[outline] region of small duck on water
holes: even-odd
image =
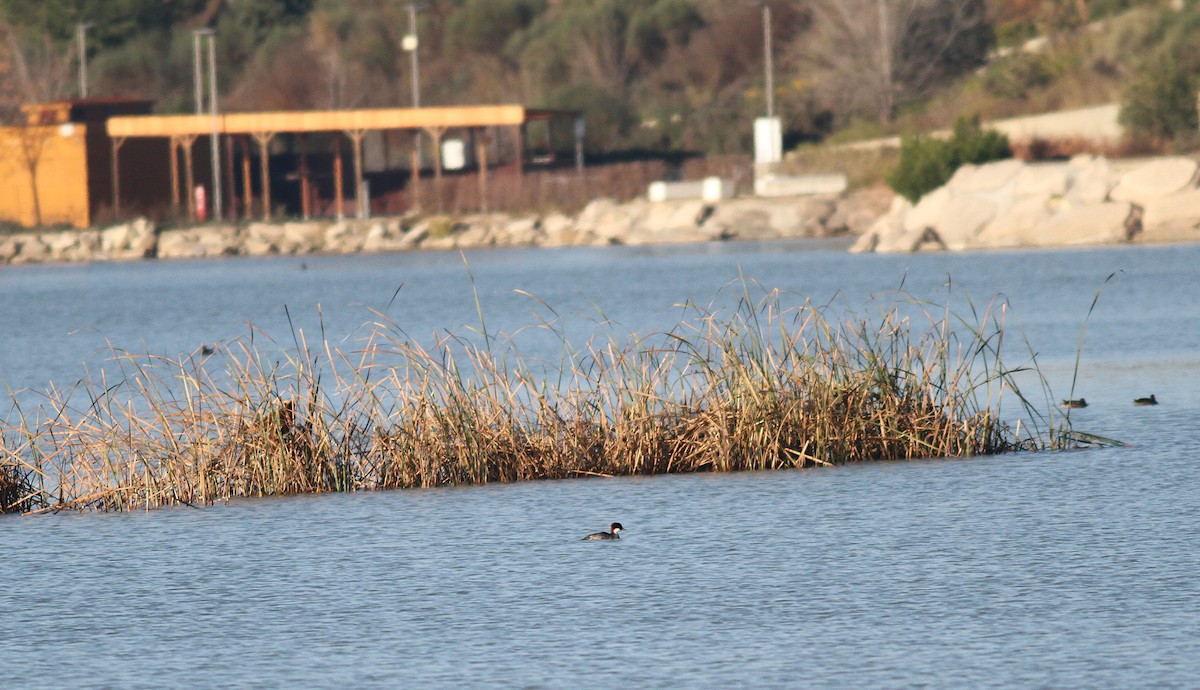
[[[1152,394],[1148,397],[1143,397],[1137,398],[1133,401],[1135,405],[1140,406],[1157,405],[1158,403],[1154,394]]]
[[[1086,399],[1081,397],[1080,399],[1075,399],[1065,400],[1061,403],[1063,408],[1084,408],[1088,406]]]
[[[615,522],[610,524],[610,532],[598,532],[590,534],[583,538],[582,540],[619,540],[619,532],[623,531],[623,527],[619,522]]]

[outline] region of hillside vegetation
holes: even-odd
[[[776,110],[784,119],[789,142],[866,136],[946,126],[963,113],[992,117],[1113,101],[1131,90],[1142,96],[1190,88],[1200,54],[1189,48],[1200,41],[1200,3],[1152,0],[769,0]],[[589,121],[587,148],[594,153],[635,150],[748,153],[751,119],[765,113],[764,10],[759,2],[723,0],[427,0],[415,12],[422,106],[509,102],[584,110]],[[0,118],[14,121],[20,103],[78,95],[77,25],[85,22],[91,96],[150,97],[160,112],[190,112],[193,102],[193,30],[214,28],[222,110],[410,106],[412,58],[401,45],[410,23],[409,3],[368,0],[0,0]],[[1180,124],[1146,131],[1150,139],[1165,144],[1187,136],[1188,119]]]

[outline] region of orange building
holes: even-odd
[[[113,166],[111,141],[105,123],[112,116],[146,114],[150,112],[151,101],[124,99],[94,98],[34,104],[23,107],[25,124],[0,128],[0,221],[31,227],[63,225],[84,228],[112,217]],[[131,210],[149,211],[169,197],[169,183],[160,172],[168,165],[168,147],[164,141],[142,140],[122,151],[123,169],[119,170],[123,192],[121,202]]]

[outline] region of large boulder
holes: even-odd
[[[975,246],[982,248],[1003,248],[1027,246],[1031,244],[1035,227],[1051,213],[1049,203],[1051,198],[1047,196],[1027,196],[1018,199],[1003,213],[987,224],[975,237]]]
[[[1021,160],[1015,159],[1006,159],[977,166],[973,165],[965,165],[959,168],[946,186],[957,194],[971,194],[997,192],[1002,190],[1012,183],[1025,166]]]
[[[278,236],[278,244],[280,253],[289,254],[305,254],[318,251],[324,246],[324,224],[312,221],[306,222],[292,222],[284,223]]]
[[[1033,163],[1023,166],[1016,178],[1015,195],[1018,199],[1028,197],[1040,198],[1045,197],[1060,197],[1065,195],[1072,181],[1073,168],[1068,163]]]
[[[977,234],[996,217],[998,206],[995,202],[988,199],[969,195],[959,195],[950,199],[943,208],[942,215],[934,227],[937,236],[948,250],[961,250],[971,248],[975,243]]]
[[[870,188],[854,191],[840,198],[834,206],[832,213],[824,221],[823,234],[827,236],[848,234],[855,235],[862,235],[871,227],[878,218],[888,211],[893,200],[897,196],[885,186],[876,186]]]
[[[1118,178],[1109,162],[1106,158],[1082,155],[1072,158],[1069,164],[1075,171],[1073,183],[1065,196],[1073,206],[1083,207],[1108,201],[1110,190],[1116,185]]]
[[[952,190],[946,185],[925,194],[918,201],[905,215],[903,221],[903,228],[910,233],[921,233],[928,228],[935,227],[943,215],[944,210],[953,196]]]
[[[1178,192],[1187,188],[1194,188],[1197,169],[1197,162],[1191,159],[1179,157],[1169,157],[1150,161],[1121,176],[1118,184],[1110,191],[1110,199],[1114,201],[1129,201],[1143,205],[1149,200]]]
[[[1052,246],[1114,243],[1128,241],[1137,229],[1138,217],[1132,204],[1125,202],[1108,202],[1089,206],[1073,208],[1042,219],[1033,229],[1030,239],[1032,244],[1042,246]]]
[[[1194,240],[1200,239],[1200,189],[1190,189],[1176,194],[1147,198],[1144,203],[1142,221],[1142,241],[1161,241]]]

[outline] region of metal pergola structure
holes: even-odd
[[[464,129],[476,132],[493,127],[512,131],[515,143],[518,177],[523,173],[525,150],[525,128],[528,122],[570,117],[579,121],[577,112],[525,108],[520,105],[489,105],[483,106],[229,113],[221,115],[147,115],[110,117],[106,122],[112,148],[113,210],[120,214],[120,149],[127,139],[136,137],[169,139],[172,203],[177,209],[180,205],[179,152],[183,152],[185,184],[189,217],[196,218],[196,206],[192,193],[194,177],[192,146],[201,137],[224,139],[228,151],[225,173],[220,176],[234,198],[233,145],[236,136],[253,138],[260,148],[260,193],[263,220],[271,217],[269,149],[272,139],[281,134],[333,133],[345,135],[352,144],[356,205],[362,212],[365,193],[364,186],[362,141],[367,132],[393,130],[428,133],[433,143],[435,180],[440,180],[443,172],[440,153],[442,137],[451,129]],[[335,209],[339,218],[344,216],[341,138],[335,140],[333,167]],[[488,171],[486,137],[476,135],[476,156],[482,198],[487,199]],[[245,214],[249,215],[252,199],[249,157],[243,156],[243,206]],[[415,137],[412,155],[412,179],[415,185],[420,175],[420,154]],[[307,175],[301,173],[302,203],[308,216]],[[577,137],[581,136],[582,127],[576,125]]]

